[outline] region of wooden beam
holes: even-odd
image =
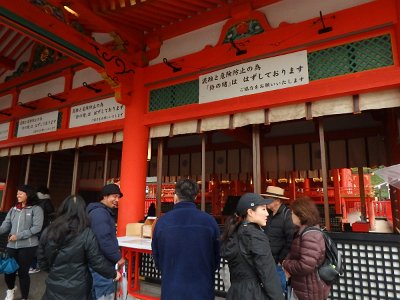
[[[220,131],[223,133],[223,134],[231,137],[235,139],[234,140],[248,147],[251,147],[252,145],[252,133],[247,130],[246,128],[241,127],[239,128],[235,128],[234,130],[230,129]]]
[[[362,72],[335,77],[322,80],[315,80],[306,85],[249,95],[245,97],[238,97],[212,102],[205,104],[192,104],[174,108],[156,111],[145,114],[143,123],[147,126],[152,126],[170,122],[170,115],[173,114],[175,122],[182,120],[197,119],[201,116],[214,116],[226,114],[234,114],[241,111],[263,109],[284,105],[294,104],[308,102],[326,98],[332,98],[355,94],[359,94],[371,92],[384,88],[388,89],[398,87],[400,83],[400,69],[397,67],[385,67],[387,68],[376,69],[372,72]]]
[[[257,193],[261,193],[261,158],[262,154],[260,144],[260,124],[256,124],[252,126],[252,146],[253,172],[253,176],[254,192]]]
[[[125,54],[119,51],[113,52],[96,42],[89,36],[87,36],[77,31],[66,24],[47,14],[40,8],[23,0],[17,0],[13,1],[6,1],[0,8],[1,22],[6,25],[15,29],[24,34],[32,37],[33,39],[73,58],[79,62],[91,67],[102,73],[107,73],[109,78],[119,79],[123,75],[132,71],[134,74],[134,67],[130,63],[131,59],[128,59]]]
[[[0,9],[1,22],[6,25],[28,36],[42,44],[44,44],[71,57],[96,69],[104,68],[104,66],[101,60],[98,56],[94,48],[90,43],[95,43],[91,38],[83,35],[70,27],[66,24],[47,14],[38,7],[22,0],[17,0],[13,1],[5,1]]]
[[[144,33],[137,30],[130,30],[129,33],[125,30],[123,26],[116,26],[116,23],[112,23],[101,17],[94,12],[80,1],[74,0],[76,1],[70,0],[72,1],[68,1],[68,7],[74,10],[79,14],[78,21],[83,24],[90,27],[94,32],[98,32],[115,33],[119,35],[121,39],[126,40],[126,50],[129,52],[133,52],[142,45],[144,40]],[[55,0],[46,0],[55,6],[62,7],[65,1]]]
[[[330,231],[331,227],[330,220],[329,203],[328,194],[327,182],[328,178],[327,161],[325,145],[324,128],[322,119],[319,119],[319,142],[320,146],[321,164],[322,173],[323,187],[324,209],[325,225],[327,230]]]
[[[11,70],[15,69],[15,64],[16,64],[14,60],[7,58],[3,56],[1,56],[0,59],[0,67],[3,67],[7,69],[7,70]]]

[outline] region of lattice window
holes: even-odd
[[[309,79],[310,81],[320,79],[369,70],[383,67],[393,65],[393,55],[391,45],[391,39],[389,34],[380,36],[343,45],[314,52],[308,53]]]
[[[139,270],[140,276],[142,276],[148,278],[150,278],[157,282],[160,282],[161,278],[161,274],[160,273],[155,267],[153,259],[151,254],[141,254],[140,267],[140,272]]]
[[[333,285],[329,299],[334,300],[338,300],[343,299],[350,300],[354,299],[373,300],[383,299],[388,300],[400,299],[400,291],[397,286],[400,286],[400,247],[398,243],[396,244],[380,242],[366,242],[354,240],[342,243],[337,243],[338,248],[344,254],[345,262],[345,272],[343,277],[341,277],[339,283]],[[384,239],[384,237],[378,237],[378,239]]]
[[[199,93],[199,83],[198,79],[193,81],[187,82],[151,91],[150,94],[149,111],[155,111],[163,109],[171,108],[189,104],[198,103]]]

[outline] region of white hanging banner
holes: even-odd
[[[72,107],[70,115],[69,127],[71,128],[94,124],[99,123],[121,119],[125,118],[125,106],[116,102],[115,97],[105,99]]]
[[[21,137],[50,132],[57,130],[58,116],[59,112],[57,111],[47,113],[38,115],[18,120],[18,128],[17,137]]]
[[[6,140],[8,139],[10,123],[8,122],[6,123],[4,123],[0,124],[0,141]]]
[[[302,85],[309,83],[308,71],[307,50],[297,52],[250,62],[238,65],[203,75],[199,77],[199,103],[204,103],[263,92]]]

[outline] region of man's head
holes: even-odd
[[[175,203],[179,202],[184,201],[194,202],[198,193],[199,189],[197,183],[192,180],[188,179],[181,179],[176,183],[174,201]]]
[[[268,186],[267,189],[266,193],[260,195],[262,196],[269,199],[274,200],[269,204],[266,207],[275,213],[278,210],[282,203],[284,199],[290,199],[284,196],[284,189],[274,186]]]
[[[118,185],[114,184],[108,184],[103,187],[101,194],[102,198],[101,203],[110,208],[114,208],[118,207],[118,203],[119,199],[123,197],[123,195]]]

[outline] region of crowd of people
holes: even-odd
[[[283,204],[283,200],[287,200],[281,187],[269,186],[265,194],[246,193],[239,199],[235,214],[227,218],[221,237],[214,218],[196,208],[195,200],[198,192],[198,184],[188,178],[177,181],[174,198],[174,208],[159,218],[155,227],[152,242],[152,248],[155,265],[161,271],[161,299],[170,300],[196,299],[201,300],[214,299],[214,278],[221,256],[228,261],[231,285],[227,293],[227,300],[255,299],[326,300],[331,287],[321,280],[317,273],[317,268],[324,261],[325,245],[322,236],[311,232],[300,238],[307,227],[319,227],[320,215],[315,203],[307,197],[294,200],[290,209]]]
[[[161,273],[161,299],[167,300],[196,299],[201,300],[214,299],[214,278],[222,257],[228,262],[231,286],[227,292],[227,300],[252,299],[324,300],[329,296],[330,286],[320,279],[317,272],[325,257],[325,245],[323,236],[315,231],[304,231],[309,227],[319,227],[320,218],[318,209],[313,201],[306,197],[293,200],[289,209],[284,203],[284,190],[270,185],[265,194],[247,193],[240,197],[234,214],[226,219],[222,236],[214,217],[198,209],[195,202],[199,189],[197,183],[189,179],[181,179],[176,183],[173,209],[160,217],[156,223],[152,237],[152,250],[155,266]],[[17,261],[19,268],[16,272],[4,275],[7,288],[5,300],[15,300],[17,271],[22,299],[28,299],[30,284],[29,270],[37,269],[35,261],[36,254],[40,269],[48,273],[45,292],[42,299],[89,299],[112,300],[115,294],[115,283],[121,276],[117,268],[125,264],[119,248],[116,233],[114,213],[123,194],[117,184],[107,184],[102,188],[100,201],[86,206],[84,199],[77,195],[68,196],[61,204],[55,214],[51,204],[48,189],[41,188],[37,191],[27,184],[18,187],[16,205],[11,208],[0,228],[0,234],[8,234],[7,253]]]
[[[7,288],[5,300],[14,300],[16,288],[15,282],[18,273],[21,300],[28,299],[30,286],[30,273],[38,272],[39,268],[48,273],[45,292],[42,299],[56,300],[97,299],[114,299],[114,282],[120,279],[121,275],[115,268],[115,264],[121,265],[125,262],[121,255],[116,236],[115,223],[113,208],[117,207],[119,199],[122,195],[119,186],[115,184],[108,184],[103,187],[100,202],[89,204],[87,208],[85,201],[81,196],[72,195],[65,198],[54,216],[54,209],[51,203],[48,189],[42,186],[36,190],[30,185],[21,185],[17,191],[17,203],[9,211],[0,227],[0,234],[8,234],[7,253],[17,261],[19,267],[14,273],[4,275]]]

